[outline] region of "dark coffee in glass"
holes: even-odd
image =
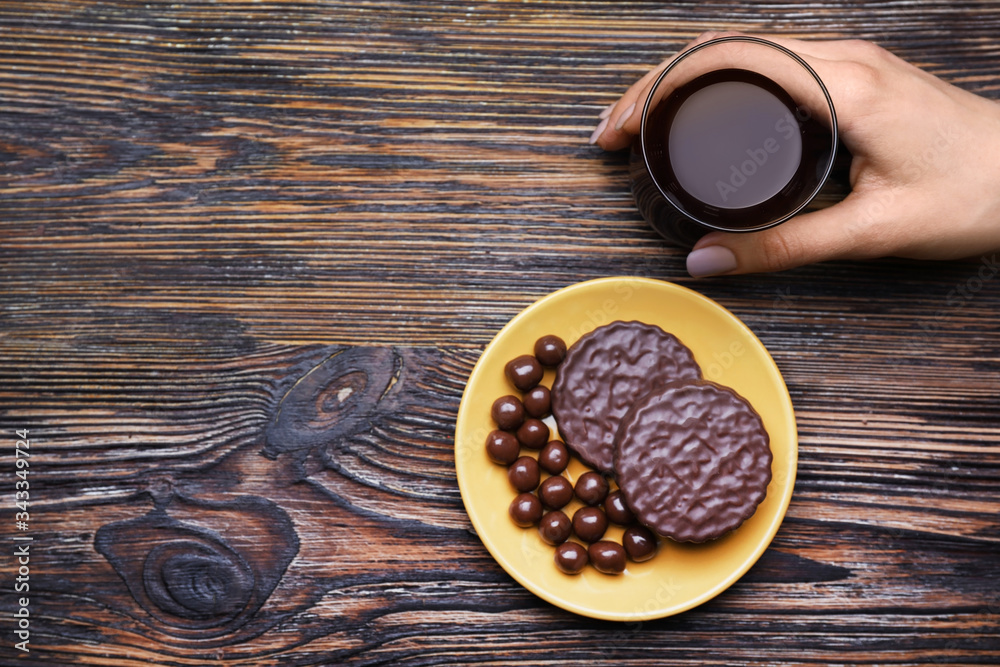
[[[710,230],[755,231],[779,224],[803,209],[823,187],[834,161],[837,142],[836,119],[831,100],[815,73],[800,58],[779,46],[756,38],[730,37],[704,43],[679,56],[661,75],[643,110],[642,129],[629,162],[633,190],[641,215],[663,236],[678,245],[689,247]]]

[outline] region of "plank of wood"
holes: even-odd
[[[829,664],[996,664],[1000,658],[1000,521],[1000,333],[1000,279],[988,272],[996,257],[932,264],[897,260],[825,264],[771,276],[693,281],[684,273],[682,253],[663,244],[634,211],[624,157],[586,145],[598,112],[651,66],[704,30],[738,29],[802,37],[871,39],[957,85],[1000,100],[1000,2],[681,3],[184,1],[165,3],[9,0],[0,11],[0,440],[9,454],[18,428],[31,431],[31,654],[15,651],[7,623],[20,604],[9,580],[0,591],[1,663],[48,665]],[[454,478],[453,422],[466,380],[484,346],[511,317],[542,295],[580,280],[617,274],[657,277],[694,287],[743,318],[770,350],[788,383],[799,425],[800,463],[793,504],[770,550],[739,583],[711,602],[673,619],[616,624],[577,617],[543,602],[517,584],[490,557],[468,522]],[[14,509],[0,512],[5,537],[13,534]],[[1,468],[11,490],[12,453]]]

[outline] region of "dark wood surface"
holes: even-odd
[[[586,145],[599,111],[651,66],[705,29],[736,29],[805,37],[870,39],[961,87],[1000,100],[1000,2],[699,3],[210,1],[173,2],[5,0],[0,6],[0,512],[0,665],[297,665],[1000,664],[1000,281],[991,256],[961,262],[830,263],[773,275],[694,281],[683,271],[683,253],[664,245],[638,217],[628,192],[625,157]],[[452,437],[463,385],[486,343],[517,312],[550,291],[587,279],[617,274],[649,276],[691,286],[732,310],[764,341],[783,373],[795,406],[800,438],[799,475],[788,514],[770,549],[747,575],[716,599],[676,617],[636,624],[578,618],[530,594],[497,566],[471,528],[456,485]],[[30,514],[26,531],[15,526],[16,431],[30,430]],[[30,544],[30,594],[15,593],[18,548]],[[28,596],[30,654],[16,650],[16,616]],[[334,398],[347,388],[359,399],[340,410]]]

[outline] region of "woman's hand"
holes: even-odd
[[[929,259],[957,259],[1000,249],[1000,104],[950,85],[870,43],[861,41],[805,41],[764,36],[802,56],[826,84],[837,111],[840,138],[853,155],[850,173],[852,192],[835,206],[798,216],[775,228],[748,234],[713,232],[701,238],[687,258],[688,271],[695,276],[774,271],[831,259],[863,259],[887,256]],[[627,147],[638,132],[643,104],[666,61],[632,85],[618,101],[606,109],[590,141],[611,151]],[[689,46],[723,35],[707,32]]]

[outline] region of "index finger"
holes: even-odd
[[[682,53],[699,44],[724,35],[737,33],[705,32],[663,61],[630,86],[614,105],[612,111],[598,129],[593,140],[606,150],[617,150],[627,147],[631,142],[632,137],[638,133],[639,117],[653,84],[662,72]]]

